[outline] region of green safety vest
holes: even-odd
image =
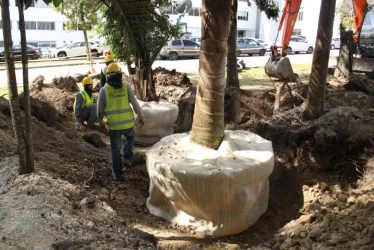
[[[128,129],[134,127],[134,114],[129,102],[128,94],[127,89],[127,84],[123,84],[122,88],[116,89],[108,84],[105,85],[106,102],[106,106],[104,112],[107,118],[108,122],[108,128],[111,130],[119,130]]]
[[[83,109],[85,107],[94,103],[94,97],[95,96],[91,95],[91,98],[85,90],[82,90],[78,93],[81,94],[84,100],[84,102],[82,108]],[[76,98],[75,96],[74,106],[73,107],[75,113],[76,103]]]

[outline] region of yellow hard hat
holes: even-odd
[[[93,81],[91,77],[86,77],[82,80],[82,84],[85,85],[92,85],[93,83]]]
[[[114,73],[121,72],[121,70],[117,63],[111,63],[107,68],[106,73]]]
[[[111,56],[111,54],[110,56],[109,54],[105,56],[104,61],[106,63],[114,60],[113,59]]]

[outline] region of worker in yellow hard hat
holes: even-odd
[[[140,126],[143,126],[143,115],[139,105],[130,86],[122,81],[122,73],[118,64],[112,63],[107,68],[107,84],[100,90],[97,109],[97,115],[100,126],[103,126],[103,117],[106,116],[107,120],[107,127],[109,131],[111,149],[112,165],[112,172],[115,180],[121,180],[123,172],[122,167],[122,161],[120,152],[121,148],[121,136],[124,135],[126,139],[123,151],[124,161],[125,168],[131,168],[132,164],[132,160],[134,139],[134,126],[135,122],[133,109],[138,116]]]
[[[82,128],[85,124],[84,125],[85,121],[87,124],[85,125],[89,128],[92,128],[97,119],[97,106],[94,102],[94,97],[92,93],[93,91],[93,81],[91,77],[85,77],[82,81],[82,83],[84,88],[76,95],[74,103],[74,107],[73,107],[77,124],[77,128]]]
[[[107,68],[107,66],[114,62],[113,59],[110,54],[107,54],[104,59],[104,61],[106,64],[106,66],[101,70],[100,85],[102,87],[104,86],[107,80],[106,72]]]

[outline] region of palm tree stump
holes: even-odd
[[[242,232],[255,223],[266,210],[268,205],[269,183],[268,178],[273,169],[274,161],[274,156],[271,142],[266,140],[255,134],[245,131],[225,131],[225,136],[218,150],[209,149],[191,142],[188,133],[170,135],[164,138],[150,149],[147,153],[147,167],[150,178],[150,195],[147,201],[147,207],[152,214],[159,216],[173,223],[192,227],[197,232],[216,237],[230,235]]]

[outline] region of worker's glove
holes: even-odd
[[[84,127],[81,122],[77,121],[75,125],[75,130],[79,131],[83,131],[84,129]]]

